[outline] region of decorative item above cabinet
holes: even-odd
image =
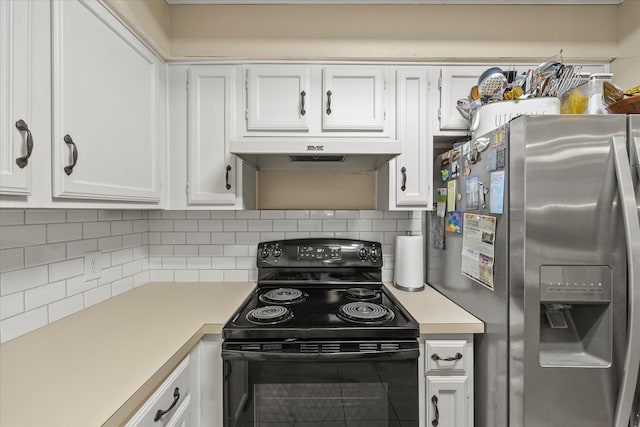
[[[257,64],[249,64],[237,68],[243,75],[238,77],[237,96],[235,137],[230,141],[230,152],[261,169],[377,169],[402,152],[396,137],[395,124],[395,76],[393,67],[378,65]]]

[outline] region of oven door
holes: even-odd
[[[263,427],[358,427],[417,426],[419,409],[418,398],[418,362],[419,350],[417,341],[351,342],[324,342],[272,342],[250,343],[224,342],[222,353],[224,364],[224,419],[226,427],[244,426]]]

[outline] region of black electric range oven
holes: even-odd
[[[224,396],[224,426],[229,427],[243,426],[266,427],[355,427],[418,426],[418,323],[384,287],[381,280],[382,252],[380,243],[346,239],[298,239],[259,243],[257,252],[258,286],[223,328]]]

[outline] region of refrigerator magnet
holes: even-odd
[[[451,178],[457,178],[460,174],[460,165],[458,160],[451,162]]]
[[[447,181],[451,178],[451,174],[449,170],[447,169],[441,169],[441,175],[442,181]]]
[[[497,214],[503,214],[504,187],[504,183],[505,175],[504,171],[497,171],[491,173],[490,193],[490,212]]]
[[[466,204],[465,206],[467,210],[479,210],[479,181],[477,176],[466,178],[465,190],[466,194]]]
[[[463,157],[463,167],[462,174],[465,176],[469,176],[471,172],[471,163],[468,156],[464,156],[466,157]]]
[[[447,213],[445,219],[445,231],[460,234],[462,233],[462,215],[461,211],[452,211]]]
[[[496,165],[497,169],[504,169],[505,165],[505,159],[506,149],[505,147],[501,147],[496,150]]]

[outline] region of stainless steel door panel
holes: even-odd
[[[517,119],[510,124],[511,170],[519,173],[511,173],[510,202],[511,231],[510,238],[511,267],[509,277],[511,305],[510,316],[510,365],[512,381],[510,385],[510,426],[545,427],[611,426],[613,421],[626,336],[626,267],[623,228],[610,145],[612,136],[625,137],[625,116],[585,116],[579,117],[535,116]],[[613,284],[613,358],[611,367],[589,368],[567,367],[541,367],[539,363],[541,311],[539,297],[541,265],[602,265],[611,267]]]

